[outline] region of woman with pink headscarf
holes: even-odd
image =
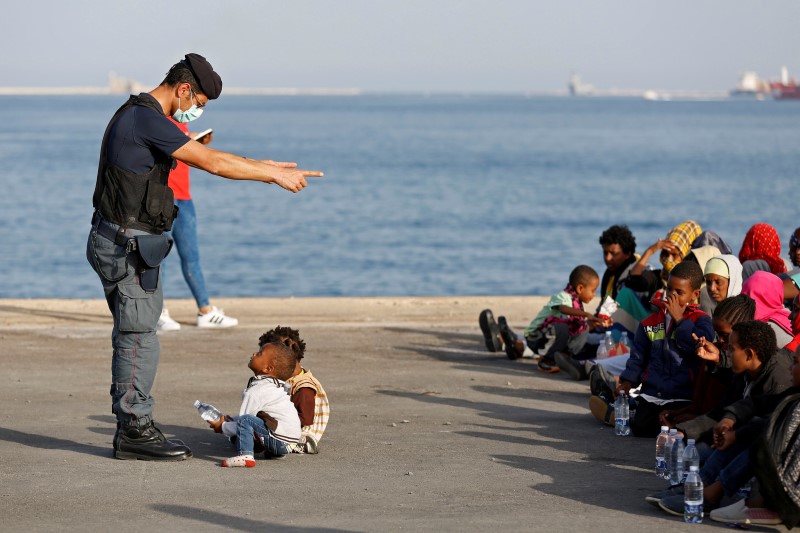
[[[739,253],[739,259],[743,267],[743,276],[746,281],[755,271],[767,271],[777,275],[786,272],[786,264],[780,256],[781,246],[779,235],[775,228],[766,223],[759,223],[754,225],[748,230]]]
[[[742,293],[752,298],[756,304],[755,320],[765,322],[771,326],[776,335],[777,345],[782,348],[793,341],[792,327],[789,317],[789,310],[784,307],[784,296],[783,281],[777,276],[769,272],[759,271],[754,272],[750,277],[745,280],[742,286]]]

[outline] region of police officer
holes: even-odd
[[[95,210],[87,245],[87,259],[100,278],[114,322],[112,334],[112,410],[117,419],[117,430],[113,439],[114,457],[121,459],[162,460],[175,461],[191,458],[191,450],[181,442],[166,439],[153,422],[153,398],[150,393],[157,370],[160,349],[155,330],[164,299],[158,266],[171,248],[171,241],[163,232],[170,230],[177,212],[171,190],[167,185],[169,172],[177,160],[226,178],[274,183],[292,192],[298,192],[307,185],[306,176],[322,176],[322,172],[299,170],[295,164],[250,159],[211,149],[185,135],[166,117],[171,116],[179,122],[188,122],[200,116],[208,102],[220,96],[223,81],[204,57],[192,52],[170,69],[162,83],[150,92],[133,96],[112,116],[103,138],[93,202]]]

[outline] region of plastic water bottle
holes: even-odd
[[[677,436],[677,428],[673,428],[669,430],[668,437],[665,447],[665,467],[663,477],[666,481],[670,479],[671,465],[672,464],[671,453],[672,447],[675,441],[675,437]]]
[[[615,434],[619,436],[627,436],[631,434],[629,415],[629,405],[627,396],[624,391],[620,391],[615,401]]]
[[[683,481],[684,484],[692,466],[697,466],[699,471],[700,464],[699,453],[695,445],[695,439],[688,439],[686,447],[683,454]]]
[[[661,432],[658,436],[656,441],[655,464],[655,473],[657,477],[664,478],[666,474],[666,463],[665,450],[667,442],[669,438],[669,430],[668,426],[661,426]]]
[[[687,523],[702,523],[703,519],[703,483],[699,475],[698,467],[693,465],[690,469],[684,485],[684,521]]]
[[[604,341],[599,343],[596,354],[596,359],[599,360],[607,359],[609,356],[607,348]]]
[[[625,354],[630,352],[630,341],[628,337],[628,333],[624,330],[621,334],[619,345],[620,345],[620,349],[618,350],[619,354]]]
[[[603,343],[605,346],[605,350],[609,357],[612,355],[612,352],[616,353],[615,350],[615,344],[612,335],[612,331],[606,331],[604,336]]]
[[[204,403],[197,400],[194,402],[194,406],[198,411],[202,419],[213,422],[217,422],[223,417],[223,413],[218,410],[217,408],[210,404]]]
[[[671,451],[670,482],[673,485],[677,485],[683,481],[683,457],[684,447],[682,437],[676,435]]]

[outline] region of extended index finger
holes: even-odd
[[[324,176],[323,172],[319,171],[313,171],[302,170],[298,171],[301,172],[304,177],[320,177]]]

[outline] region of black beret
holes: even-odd
[[[222,82],[221,78],[213,69],[210,63],[201,55],[194,53],[188,53],[182,62],[190,69],[204,95],[211,100],[218,98],[221,93],[222,87]]]

